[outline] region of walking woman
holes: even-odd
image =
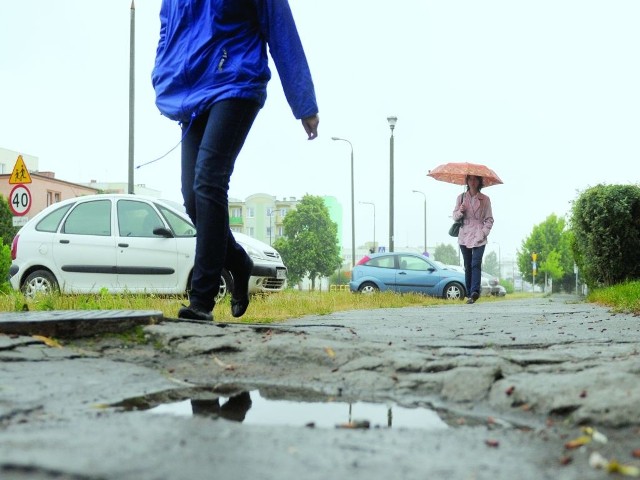
[[[463,259],[465,271],[465,281],[468,298],[467,303],[472,304],[479,298],[481,286],[481,269],[484,251],[487,243],[487,238],[492,228],[494,222],[490,198],[481,192],[483,185],[483,177],[468,175],[466,179],[467,191],[458,196],[453,214],[453,220],[465,219],[459,231],[458,241]]]

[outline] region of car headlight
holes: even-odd
[[[265,257],[263,253],[259,250],[251,246],[246,245],[242,245],[242,246],[251,258],[260,259],[264,259]]]

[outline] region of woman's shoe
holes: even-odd
[[[473,304],[479,297],[479,296],[478,292],[472,292],[470,298],[468,299],[466,303],[469,304]]]
[[[213,315],[198,308],[193,306],[187,306],[183,305],[178,312],[178,318],[185,319],[199,320],[206,321],[213,321]]]
[[[248,284],[253,268],[253,262],[249,256],[241,271],[233,272],[234,282],[231,303],[232,316],[236,318],[241,317],[247,310],[249,303]]]

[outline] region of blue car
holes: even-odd
[[[352,278],[349,284],[351,292],[370,293],[389,290],[400,293],[417,293],[447,299],[464,299],[466,295],[464,273],[441,266],[420,254],[412,253],[393,252],[373,254],[363,257],[352,270]]]

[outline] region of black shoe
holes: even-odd
[[[231,309],[233,317],[237,318],[243,316],[247,309],[249,304],[248,284],[253,268],[253,262],[249,256],[247,259],[241,271],[232,272],[234,279],[234,286],[231,301]]]
[[[473,304],[479,297],[479,296],[478,292],[472,292],[471,296],[470,297],[467,301],[466,303],[469,304]]]
[[[199,320],[206,321],[213,321],[213,315],[197,308],[193,306],[184,306],[179,309],[178,314],[178,318],[185,319]]]

